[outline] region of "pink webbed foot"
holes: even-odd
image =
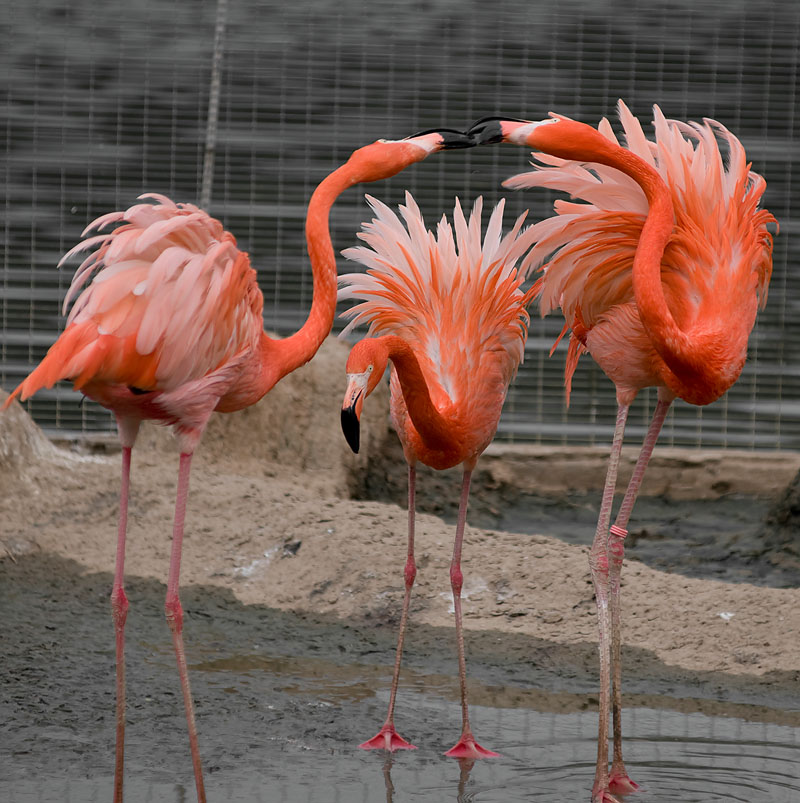
[[[593,791],[592,798],[592,803],[621,803],[619,799],[611,794],[607,789],[602,790]]]
[[[625,795],[632,793],[638,790],[640,786],[628,776],[624,768],[620,771],[611,771],[609,778],[608,788],[616,794]]]
[[[367,750],[374,749],[382,749],[391,752],[398,750],[405,749],[412,750],[417,748],[399,735],[392,724],[385,724],[374,737],[360,744],[359,748]]]
[[[462,734],[456,745],[452,748],[444,753],[445,756],[456,758],[478,759],[483,758],[499,757],[500,754],[484,748],[477,743],[471,733]]]
[[[602,787],[595,786],[592,791],[592,803],[620,803],[622,802],[609,791],[610,783],[608,786]]]

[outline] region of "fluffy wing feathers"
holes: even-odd
[[[757,207],[766,186],[762,177],[750,171],[741,142],[722,125],[712,120],[686,123],[666,119],[658,107],[654,106],[655,141],[648,140],[639,122],[621,100],[617,108],[625,136],[625,147],[657,169],[672,192],[676,228],[664,254],[662,274],[667,300],[680,326],[688,330],[697,319],[711,320],[724,297],[732,308],[755,288],[760,307],[765,303],[771,268],[772,237],[766,226],[775,218]],[[607,318],[617,306],[633,304],[631,265],[647,210],[645,194],[633,180],[616,169],[591,163],[581,164],[536,153],[532,171],[510,178],[505,184],[511,188],[546,187],[567,192],[575,201],[556,200],[554,216],[532,226],[536,241],[521,265],[526,272],[545,266],[537,285],[542,315],[561,307],[568,326],[585,332]],[[580,342],[570,347],[566,378],[567,389],[580,354],[585,351]],[[597,129],[612,142],[618,142],[606,118]]]
[[[502,236],[503,200],[493,211],[482,237],[482,198],[477,199],[468,220],[457,198],[451,224],[443,215],[434,232],[428,230],[418,207],[410,193],[406,193],[405,204],[399,207],[400,217],[378,199],[366,196],[375,216],[358,236],[365,244],[342,251],[344,256],[365,265],[368,271],[340,276],[339,298],[361,301],[342,314],[350,320],[343,334],[364,322],[372,335],[396,334],[414,343],[423,370],[443,388],[454,402],[468,393],[469,377],[479,374],[480,363],[490,353],[498,360],[507,383],[512,379],[522,358],[529,319],[526,307],[533,295],[522,291],[523,276],[517,266],[533,240],[530,227],[522,232],[523,214],[508,233]]]
[[[73,302],[66,328],[37,368],[16,391],[23,399],[61,379],[71,379],[77,388],[94,381],[132,386],[140,389],[169,391],[211,373],[245,349],[256,347],[261,332],[263,300],[247,255],[237,249],[234,237],[216,220],[191,204],[177,204],[162,195],[149,195],[150,203],[140,203],[123,212],[107,213],[90,224],[84,234],[118,223],[112,231],[88,237],[65,255],[60,264],[88,249],[93,249],[77,269],[64,303],[64,311]]]

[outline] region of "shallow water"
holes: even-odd
[[[212,773],[207,776],[207,790],[211,800],[299,803],[315,801],[435,801],[450,800],[479,803],[552,802],[587,800],[592,781],[596,715],[586,712],[555,715],[527,710],[501,710],[475,706],[474,718],[488,744],[502,752],[501,759],[471,763],[448,760],[429,747],[388,756],[382,753],[364,753],[353,746],[328,748],[301,742],[271,744],[265,749],[259,748],[235,770]],[[628,769],[643,789],[627,800],[648,803],[657,801],[783,803],[800,800],[800,728],[644,708],[629,710],[626,745]],[[4,799],[12,803],[36,803],[109,800],[113,781],[109,775],[92,779],[47,777],[46,771],[35,780],[18,780],[5,785]],[[125,799],[130,803],[157,801],[181,803],[194,798],[194,786],[167,781],[164,772],[137,766],[128,768]],[[404,693],[398,703],[404,717],[438,715],[455,723],[459,707],[452,702],[443,709],[440,701],[428,695]],[[377,700],[386,703],[385,689]]]
[[[471,632],[468,653],[472,723],[479,741],[503,756],[470,765],[442,757],[460,733],[458,685],[450,630],[416,626],[409,634],[396,719],[399,732],[420,748],[392,756],[359,750],[356,745],[376,732],[385,715],[396,634],[393,627],[359,626],[244,605],[220,589],[193,587],[185,589],[187,654],[210,801],[299,803],[437,801],[488,803],[588,801],[592,782],[597,718],[594,646],[541,644],[523,636]],[[47,555],[0,563],[0,628],[4,654],[0,669],[0,795],[2,803],[108,801],[111,797],[114,731],[113,630],[108,612],[109,574],[85,575],[78,565]],[[681,671],[627,651],[632,659],[625,677],[625,751],[630,773],[644,787],[629,803],[745,801],[749,803],[792,803],[800,799],[800,720],[797,675],[779,672],[760,679]],[[134,578],[127,584],[131,607],[127,632],[128,718],[126,753],[126,800],[169,803],[195,800],[181,699],[167,629],[162,616],[163,584]]]

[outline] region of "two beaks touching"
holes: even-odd
[[[553,117],[540,121],[530,121],[507,117],[496,116],[480,118],[465,131],[447,128],[427,129],[404,139],[411,140],[425,139],[437,141],[437,150],[453,150],[503,142],[525,145],[525,135],[538,126],[556,122],[557,118]],[[346,441],[355,454],[360,451],[360,420],[365,398],[378,386],[386,367],[386,360],[377,366],[366,357],[366,363],[358,368],[360,355],[362,364],[365,358],[358,353],[362,350],[356,348],[356,353],[351,354],[347,370],[347,386],[341,413],[341,425]]]

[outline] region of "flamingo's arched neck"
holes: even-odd
[[[306,320],[299,330],[282,340],[273,340],[264,335],[262,342],[262,385],[264,394],[278,381],[311,359],[331,329],[335,314],[337,281],[336,262],[329,227],[330,208],[341,193],[356,182],[343,168],[339,168],[324,179],[315,190],[309,202],[306,221],[306,241],[313,279],[313,295],[311,307]]]
[[[638,183],[647,198],[649,209],[640,237],[633,263],[633,285],[635,300],[641,321],[657,352],[664,362],[661,381],[676,395],[693,404],[707,404],[717,399],[736,381],[743,365],[746,341],[725,348],[726,358],[720,359],[719,340],[731,338],[730,329],[724,332],[710,329],[688,333],[678,326],[668,306],[661,279],[661,265],[664,252],[674,228],[674,214],[671,193],[658,171],[635,154],[611,141],[593,127],[565,118],[555,117],[547,121],[517,125],[507,137],[508,141],[525,145],[563,159],[601,164],[620,170]]]
[[[330,233],[329,217],[332,205],[345,190],[357,184],[389,178],[414,163],[422,160],[441,146],[433,141],[433,136],[423,136],[414,141],[379,141],[355,151],[345,163],[326,177],[316,188],[309,202],[306,220],[306,238],[314,285],[312,304],[307,320],[298,331],[282,340],[273,340],[264,335],[262,339],[262,376],[259,390],[264,394],[279,380],[311,359],[331,329],[335,314],[337,281],[336,261]]]
[[[427,381],[412,346],[404,339],[395,335],[386,335],[364,341],[374,352],[378,372],[383,373],[387,359],[393,363],[401,386],[405,403],[410,417],[415,428],[429,449],[447,451],[453,447],[452,423],[433,403]]]

